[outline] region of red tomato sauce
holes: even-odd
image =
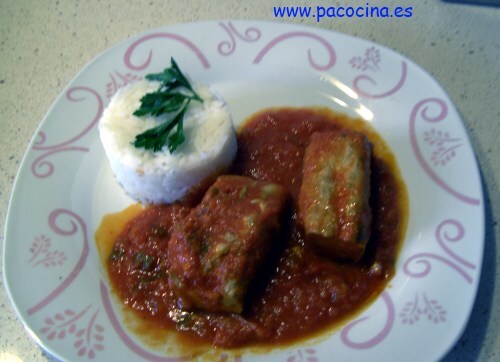
[[[313,132],[350,128],[365,133],[373,145],[373,154],[371,162],[371,189],[370,204],[373,216],[371,236],[365,255],[358,263],[339,262],[325,257],[308,244],[298,223],[294,202],[291,202],[279,234],[274,241],[270,255],[251,283],[242,314],[232,314],[184,311],[178,308],[166,276],[168,272],[167,245],[173,225],[189,211],[189,205],[157,206],[147,208],[129,221],[118,237],[112,241],[112,250],[103,256],[113,289],[122,301],[141,318],[163,329],[175,330],[184,335],[183,340],[217,347],[266,346],[283,345],[314,336],[358,313],[380,294],[394,274],[394,267],[399,247],[404,236],[408,214],[408,198],[394,158],[382,139],[362,120],[354,120],[325,109],[309,108],[278,108],[265,110],[254,115],[245,122],[238,133],[238,154],[230,173],[278,183],[286,188],[295,202],[301,186],[303,154]]]

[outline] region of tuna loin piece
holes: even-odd
[[[331,256],[352,261],[357,261],[362,257],[370,233],[371,213],[369,204],[370,188],[370,167],[371,145],[363,133],[340,131],[338,132],[314,133],[304,154],[303,179],[298,201],[299,219],[304,228],[307,240],[315,244]]]
[[[180,224],[173,233],[168,246],[168,257],[170,264],[169,283],[177,299],[178,305],[184,309],[198,309],[212,311],[240,313],[243,309],[244,299],[249,283],[269,250],[272,236],[279,228],[281,214],[287,198],[284,188],[280,185],[264,182],[258,182],[246,177],[236,176],[220,176],[208,190],[202,201]]]

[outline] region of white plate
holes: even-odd
[[[76,361],[86,359],[116,361],[139,359],[177,361],[181,355],[166,356],[143,345],[123,327],[117,305],[112,301],[94,243],[93,234],[104,214],[120,210],[131,203],[113,180],[98,137],[96,122],[111,96],[122,86],[167,66],[172,55],[192,78],[214,86],[226,99],[237,123],[255,111],[270,106],[324,105],[363,118],[375,127],[395,153],[410,195],[410,216],[406,239],[397,263],[397,272],[390,285],[369,308],[330,336],[260,355],[248,353],[236,358],[229,353],[220,358],[265,361],[329,361],[333,354],[338,361],[386,360],[405,361],[431,361],[441,358],[459,338],[470,314],[478,284],[483,252],[484,231],[483,196],[475,157],[459,115],[445,93],[431,77],[411,61],[382,46],[338,33],[286,24],[238,21],[222,21],[178,25],[153,30],[126,41],[98,56],[70,83],[47,114],[28,149],[17,178],[9,209],[4,250],[5,285],[18,315],[35,340],[46,350],[60,359]]]

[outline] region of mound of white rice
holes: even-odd
[[[194,86],[195,91],[204,100],[203,103],[192,100],[184,120],[184,129],[185,141],[171,154],[166,146],[160,151],[155,152],[135,147],[133,143],[137,135],[159,124],[159,120],[150,116],[137,117],[132,114],[140,105],[140,100],[143,95],[158,89],[160,83],[143,80],[121,89],[113,98],[105,110],[99,123],[100,137],[106,154],[117,181],[132,198],[144,204],[172,203],[183,198],[191,189],[216,173],[222,171],[230,165],[234,158],[237,150],[236,136],[231,116],[226,103],[206,86]]]

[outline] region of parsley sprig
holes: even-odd
[[[151,149],[155,152],[161,150],[166,144],[171,154],[184,142],[185,138],[183,130],[183,125],[184,117],[192,100],[196,101],[203,102],[202,98],[194,91],[191,85],[181,71],[174,59],[171,57],[171,67],[163,70],[163,72],[146,75],[146,79],[152,81],[159,81],[161,84],[157,91],[145,94],[141,99],[141,106],[132,114],[139,117],[149,115],[156,117],[167,114],[166,120],[157,126],[137,135],[133,143],[135,147],[140,148]]]

